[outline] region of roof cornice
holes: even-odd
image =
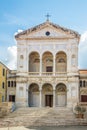
[[[25,35],[26,33],[26,35],[30,33],[38,30],[39,29],[43,28],[45,26],[51,26],[57,29],[59,29],[70,34],[75,35],[73,36],[79,39],[80,39],[80,34],[77,32],[70,29],[68,29],[64,27],[62,27],[58,25],[48,21],[47,21],[43,23],[31,28],[17,34],[15,36],[16,39],[20,38],[20,36]]]

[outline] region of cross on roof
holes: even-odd
[[[49,17],[51,17],[51,14],[50,16],[48,12],[47,15],[44,15],[47,17],[47,21],[49,21]]]

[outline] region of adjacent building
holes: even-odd
[[[87,105],[87,70],[83,69],[85,70],[79,70],[79,100],[82,104],[83,103]]]
[[[15,102],[16,98],[16,70],[9,70],[7,74],[7,101],[11,102]]]
[[[0,102],[4,102],[7,101],[7,73],[8,69],[1,61],[0,64]]]

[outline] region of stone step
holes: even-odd
[[[42,126],[40,125],[49,126],[65,125],[71,125],[75,124],[73,125],[82,124],[87,124],[87,118],[83,119],[76,119],[74,114],[73,114],[72,110],[65,108],[66,109],[62,108],[62,110],[58,108],[45,108],[47,109],[43,108],[22,108],[18,109],[12,113],[6,116],[5,119],[3,117],[2,122],[0,118],[0,124],[1,122],[4,127],[4,125],[8,125],[8,124],[7,124],[6,120],[10,120],[8,121],[11,122],[9,125],[18,125],[30,126],[34,125],[32,126]]]

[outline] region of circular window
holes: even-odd
[[[49,30],[48,32],[47,30],[46,35],[49,36],[50,34]]]

